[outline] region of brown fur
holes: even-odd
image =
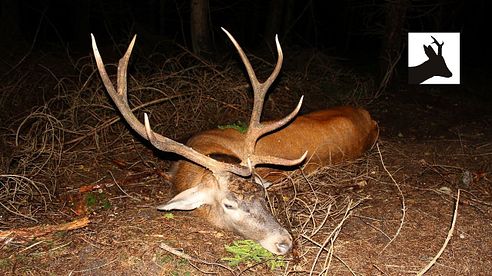
[[[299,158],[307,149],[308,153],[304,167],[308,173],[322,166],[337,163],[346,160],[357,158],[374,144],[378,137],[378,127],[376,122],[372,120],[368,112],[363,109],[343,106],[314,112],[298,117],[284,128],[260,138],[257,144],[255,154],[260,155],[268,155],[291,159]],[[204,154],[211,155],[218,153],[237,157],[244,156],[244,135],[233,129],[213,129],[195,135],[188,141],[187,145]],[[205,174],[211,174],[207,169],[188,161],[183,160],[176,163],[174,169],[174,184],[177,192],[183,191],[200,183]],[[272,169],[259,169],[259,174],[269,180],[279,178],[268,174]],[[208,217],[213,221],[217,219],[208,211],[201,211],[200,215]],[[236,191],[236,185],[230,185],[229,190],[235,194],[240,195],[242,191]]]
[[[279,224],[270,211],[264,196],[265,182],[260,185],[255,182],[260,179],[244,177],[251,174],[252,166],[245,165],[251,161],[261,163],[290,165],[297,164],[305,157],[304,152],[308,153],[304,169],[310,171],[318,167],[359,156],[376,141],[378,134],[377,125],[366,110],[348,107],[339,107],[320,111],[297,117],[293,122],[284,126],[299,110],[302,103],[302,97],[296,109],[286,117],[266,127],[259,122],[265,94],[279,73],[283,59],[280,43],[276,40],[279,57],[274,70],[268,79],[262,83],[257,80],[251,64],[237,42],[230,33],[223,29],[239,52],[251,80],[255,98],[248,137],[232,129],[205,131],[191,138],[185,146],[153,132],[147,114],[144,125],[137,119],[128,105],[126,81],[128,63],[135,41],[134,37],[125,54],[119,61],[118,72],[117,89],[115,89],[106,71],[93,36],[92,43],[97,66],[104,84],[110,96],[130,127],[160,150],[172,152],[194,161],[200,165],[185,160],[177,162],[171,171],[177,194],[171,200],[157,207],[158,210],[198,210],[202,216],[218,227],[235,231],[245,238],[255,240],[272,253],[284,255],[292,248],[293,240],[289,232]],[[256,172],[265,177],[272,170],[260,167]],[[274,133],[264,135],[268,129]],[[234,166],[224,162],[234,162]]]

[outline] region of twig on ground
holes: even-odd
[[[120,191],[124,193],[127,197],[131,198],[137,201],[140,201],[140,199],[132,196],[130,195],[123,189],[122,188],[118,183],[111,171],[108,171],[111,176],[113,180],[113,181]]]
[[[380,254],[382,254],[385,249],[396,239],[400,232],[403,226],[405,220],[406,212],[405,198],[403,193],[398,183],[394,178],[385,165],[384,162],[379,146],[379,143],[376,143],[376,145],[380,159],[383,168],[397,188],[399,192],[401,200],[402,211],[402,215],[400,220],[400,224],[396,232],[389,242],[387,243],[379,253]]]
[[[327,272],[326,271],[329,267],[333,253],[333,245],[339,234],[345,221],[350,217],[350,213],[355,207],[359,205],[361,201],[357,202],[353,205],[351,200],[346,209],[342,219],[329,235],[325,239],[325,241],[321,244],[315,241],[309,237],[304,234],[301,234],[302,237],[318,246],[319,248],[318,252],[311,266],[310,275],[313,275],[316,264],[317,264],[321,254],[323,251],[327,251],[328,255],[326,260],[330,260],[324,267],[323,271]],[[325,249],[329,242],[331,244],[330,249]]]
[[[332,255],[339,261],[349,270],[351,274],[355,276],[357,275],[350,267],[349,265],[348,267],[348,264],[335,254]]]
[[[61,224],[55,225],[40,225],[32,227],[26,228],[22,228],[7,230],[0,231],[0,240],[2,240],[11,237],[26,239],[30,239],[35,238],[46,235],[53,232],[62,231],[67,231],[82,228],[87,226],[90,222],[88,217],[82,217],[84,218],[77,219],[73,221]]]
[[[110,261],[95,267],[91,267],[86,269],[78,270],[72,270],[68,275],[70,276],[74,274],[75,273],[83,273],[92,271],[97,270],[104,267],[109,265],[118,261],[118,258],[116,258]]]
[[[453,235],[454,230],[458,213],[458,209],[460,197],[460,189],[458,189],[453,217],[451,226],[448,232],[448,234],[443,245],[439,251],[429,263],[421,270],[416,275],[420,276],[427,272],[436,262],[440,257],[444,251],[444,250],[447,246],[450,240]]]
[[[213,266],[217,266],[225,269],[229,271],[232,275],[236,275],[236,273],[230,268],[222,264],[213,262],[210,262],[193,257],[170,246],[164,243],[160,243],[159,248],[160,248],[168,252],[181,258],[183,258],[191,262],[201,263],[207,265]],[[204,273],[211,274],[215,274],[215,272],[206,272]]]

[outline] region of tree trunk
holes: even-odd
[[[212,49],[210,33],[209,22],[209,0],[191,0],[191,15],[190,19],[191,37],[193,52],[198,55],[204,52],[208,52]]]
[[[264,32],[264,38],[269,46],[275,45],[273,39],[275,35],[279,33],[282,27],[283,19],[283,15],[285,0],[271,0],[269,7],[269,11],[267,15],[265,27]]]
[[[382,45],[380,53],[380,60],[379,64],[380,70],[380,81],[385,82],[384,86],[396,84],[398,81],[398,76],[395,76],[393,71],[395,63],[397,62],[402,55],[403,47],[403,37],[406,20],[406,14],[410,4],[409,0],[394,0],[392,1],[387,1],[385,7],[385,31],[382,40]]]

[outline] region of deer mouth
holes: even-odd
[[[282,229],[281,233],[268,235],[268,237],[264,239],[259,241],[260,245],[261,245],[266,249],[274,254],[279,255],[284,255],[288,253],[292,247],[293,243],[291,235],[284,229]]]

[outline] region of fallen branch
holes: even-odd
[[[405,198],[403,193],[398,183],[394,178],[385,165],[378,143],[376,143],[376,145],[380,159],[380,161],[385,171],[389,176],[397,188],[399,192],[401,200],[401,207],[402,215],[400,219],[400,223],[398,228],[396,232],[391,239],[383,248],[379,253],[380,254],[384,253],[383,252],[399,235],[404,223],[406,214],[406,209]]]
[[[458,208],[460,196],[460,191],[458,188],[458,190],[453,217],[452,223],[445,241],[443,245],[439,251],[433,259],[421,270],[416,275],[420,276],[427,272],[435,263],[440,256],[441,256],[443,252],[450,240],[453,234],[457,217],[458,212]]]
[[[88,225],[90,221],[88,217],[84,217],[70,222],[56,225],[40,225],[32,227],[15,229],[0,231],[0,240],[10,239],[10,241],[16,238],[25,239],[31,239],[43,236],[49,234],[53,232],[63,231],[67,231],[82,228]]]

